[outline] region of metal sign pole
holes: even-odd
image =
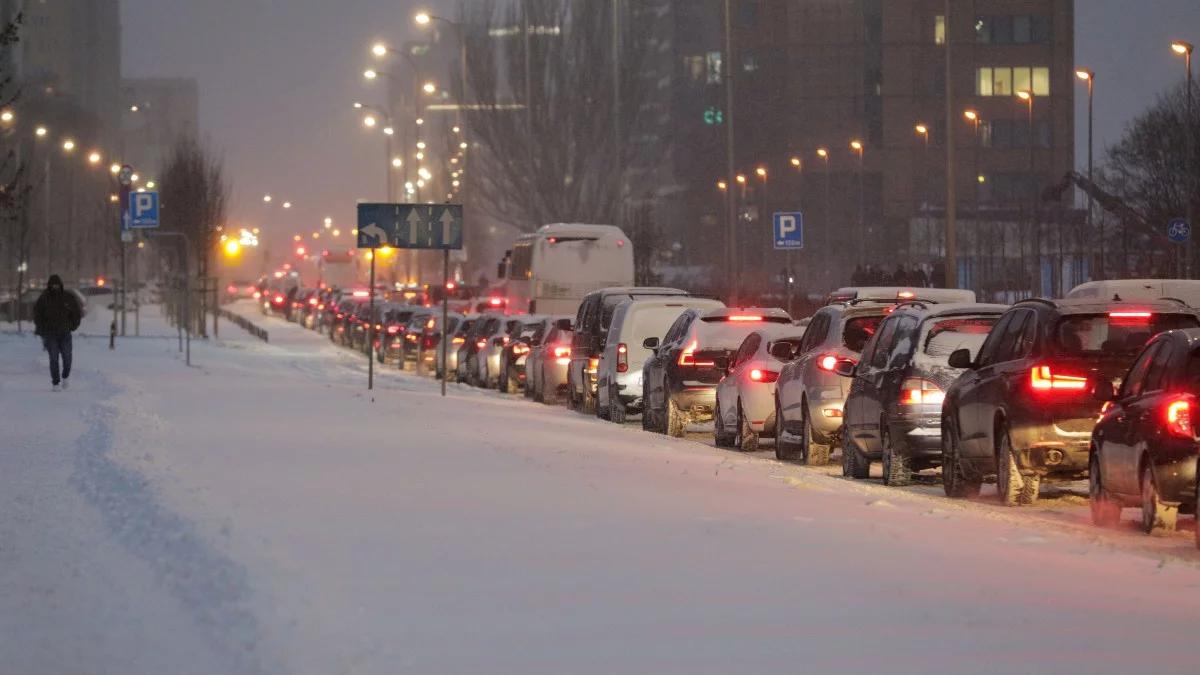
[[[443,288],[441,338],[440,342],[442,367],[443,371],[441,379],[441,396],[446,397],[446,384],[447,344],[450,338],[448,331],[448,298],[450,290],[449,283],[449,249],[443,250]]]
[[[368,391],[373,389],[374,370],[373,365],[375,360],[374,351],[374,335],[375,319],[374,315],[375,297],[376,257],[378,249],[372,248],[371,252],[369,282],[369,303],[367,335],[368,341],[368,354],[369,358],[368,369]]]

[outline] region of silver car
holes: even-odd
[[[746,337],[729,364],[729,371],[717,386],[714,422],[715,444],[719,447],[735,447],[748,453],[757,450],[760,435],[774,436],[776,422],[774,406],[776,382],[783,367],[798,350],[806,329],[793,325],[768,324]]]
[[[649,337],[662,339],[675,320],[687,309],[709,310],[725,307],[721,301],[711,299],[677,296],[633,299],[624,301],[614,310],[597,368],[597,416],[618,423],[623,423],[627,414],[639,414],[642,406],[642,365],[653,353],[642,344]]]
[[[497,388],[499,380],[502,351],[528,317],[503,317],[492,323],[490,330],[486,331],[477,338],[477,351],[475,355],[475,384],[483,388]]]
[[[846,359],[856,362],[868,340],[873,336],[879,324],[896,305],[897,301],[854,300],[823,307],[814,314],[798,351],[798,358],[784,365],[780,372],[775,391],[775,417],[776,457],[786,460],[799,460],[812,465],[828,465],[832,446],[840,442],[843,425],[844,403],[850,388],[849,380],[834,372],[839,360]]]
[[[560,397],[566,393],[568,384],[568,373],[573,335],[571,318],[567,317],[557,320],[538,346],[532,349],[526,363],[526,396],[549,405],[556,405]]]

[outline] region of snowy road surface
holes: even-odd
[[[939,499],[931,487],[902,491],[842,480],[822,472],[643,433],[547,407],[454,386],[444,401],[431,381],[385,371],[373,396],[364,391],[366,363],[313,332],[261,317],[272,334],[267,346],[223,324],[223,341],[193,344],[193,368],[185,367],[172,340],[127,339],[112,353],[101,338],[76,339],[77,369],[70,392],[51,393],[39,346],[32,338],[0,333],[0,669],[23,673],[396,673],[1191,672],[1200,606],[1200,561],[1186,536],[1153,541],[1126,530],[1103,533],[1084,525],[1077,502],[1031,514]]]

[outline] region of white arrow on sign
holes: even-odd
[[[417,232],[421,219],[416,208],[411,209],[408,217],[406,221],[409,227],[409,232],[408,241],[409,245],[415,246],[417,241]]]
[[[372,223],[367,226],[360,229],[360,234],[373,238],[380,244],[387,244],[387,232],[374,223]]]
[[[443,212],[440,220],[442,227],[442,235],[441,244],[444,248],[451,244],[451,229],[454,222],[454,219],[449,208],[446,208]]]

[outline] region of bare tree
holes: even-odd
[[[10,274],[15,274],[15,282],[9,284],[14,288],[13,296],[14,306],[9,315],[19,317],[16,307],[25,284],[26,271],[31,249],[31,221],[29,215],[29,198],[32,187],[27,183],[26,163],[22,161],[20,150],[20,140],[16,138],[14,132],[10,131],[0,138],[0,224],[3,228],[4,236],[0,238],[0,259]],[[8,109],[18,100],[20,92],[15,84],[12,61],[7,56],[0,64],[0,109]],[[11,47],[19,41],[19,34],[22,18],[19,14],[0,30],[0,53],[11,54]]]
[[[647,22],[621,20],[620,3],[591,0],[472,0],[461,5],[467,58],[465,100],[472,104],[465,117],[476,147],[469,157],[469,178],[474,202],[498,220],[528,230],[545,223],[566,221],[616,223],[622,215],[624,169],[637,159],[636,143],[627,142],[644,108],[647,79],[625,75],[638,73],[652,43],[646,36]]]

